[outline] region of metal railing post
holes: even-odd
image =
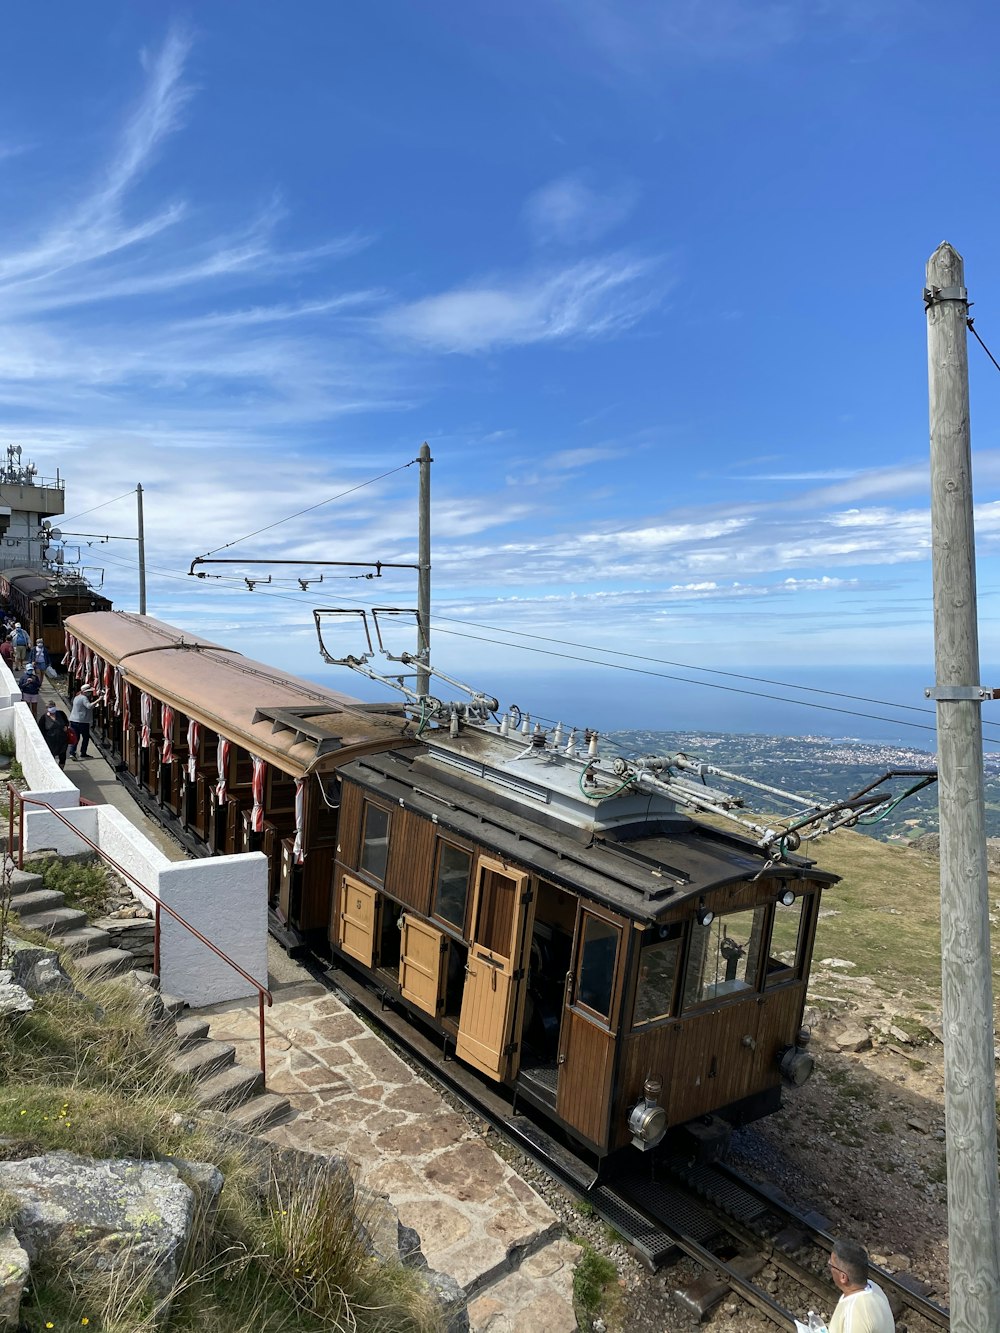
[[[7,854],[9,859],[13,862],[14,854],[14,791],[12,783],[8,781],[7,785],[8,803],[8,831]]]
[[[23,797],[19,795],[18,806],[19,813],[18,828],[18,857],[17,864],[19,869],[23,869],[24,859],[24,822],[25,814]]]
[[[161,928],[160,907],[157,901],[154,916],[154,936],[153,959],[153,973],[158,979],[160,975],[160,934]]]
[[[266,1081],[265,1025],[264,1008],[264,996],[263,992],[258,992],[259,1019],[259,1053],[260,1067],[262,1076]]]

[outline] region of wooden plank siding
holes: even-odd
[[[431,903],[431,883],[433,872],[437,828],[426,817],[398,808],[390,814],[390,825],[388,861],[384,885],[386,893],[424,916],[429,916]]]
[[[342,799],[338,835],[338,858],[343,865],[355,870],[358,864],[363,808],[365,798],[362,789],[350,782],[344,782],[342,786]]]
[[[561,1054],[564,1059],[560,1070],[557,1099],[557,1113],[563,1120],[595,1145],[604,1146],[607,1141],[609,1106],[616,1044],[614,1035],[585,1016],[567,1008],[563,1016]]]

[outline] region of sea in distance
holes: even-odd
[[[656,676],[582,667],[564,671],[506,671],[496,680],[473,679],[468,683],[500,699],[501,706],[514,705],[547,728],[561,721],[564,730],[590,728],[599,732],[601,753],[667,754],[679,751],[767,784],[822,800],[847,796],[890,768],[933,768],[936,763],[935,707],[923,693],[934,681],[933,667],[834,667],[805,670],[776,667],[727,668],[725,672],[673,672],[670,667],[649,664]],[[908,840],[938,828],[936,785],[931,785],[876,823],[863,826],[863,831],[881,839]],[[987,834],[1000,838],[1000,703],[983,704]],[[340,672],[314,677],[327,686],[366,699],[385,698],[385,689],[358,676]],[[438,680],[431,688],[442,700],[462,697],[454,688]],[[982,669],[979,683],[1000,686],[1000,669]],[[663,678],[665,673],[690,677],[684,680]]]

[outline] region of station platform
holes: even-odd
[[[570,1333],[577,1328],[572,1295],[573,1273],[580,1248],[566,1238],[553,1210],[448,1102],[302,965],[268,940],[268,971],[274,1005],[265,1011],[268,1089],[289,1098],[295,1117],[262,1135],[279,1145],[348,1158],[360,1188],[388,1197],[403,1224],[415,1228],[430,1267],[451,1275],[469,1294],[470,1324],[475,1333]],[[185,860],[187,851],[140,808],[92,742],[88,760],[67,761],[66,772],[87,800],[114,805],[171,860]],[[197,1010],[210,1024],[210,1038],[233,1043],[238,1061],[252,1068],[258,1062],[258,1013],[255,999]],[[66,703],[47,682],[42,695],[68,711]]]

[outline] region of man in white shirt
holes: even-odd
[[[869,1262],[867,1253],[863,1246],[851,1240],[839,1240],[836,1244],[829,1264],[832,1280],[842,1295],[829,1323],[829,1333],[895,1333],[895,1322],[885,1294],[879,1286],[868,1279]]]

